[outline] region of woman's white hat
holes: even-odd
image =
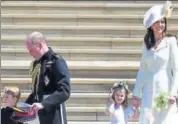
[[[164,4],[160,4],[152,6],[145,14],[144,16],[143,23],[145,28],[148,28],[154,23],[162,18],[166,17],[167,18],[171,16],[173,8],[172,7],[171,1],[166,1],[166,3]]]

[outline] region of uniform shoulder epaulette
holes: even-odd
[[[56,60],[59,59],[63,59],[62,56],[61,56],[58,54],[54,54],[53,56]]]

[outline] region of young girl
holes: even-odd
[[[107,106],[106,109],[106,114],[110,116],[111,120],[111,124],[127,124],[127,123],[130,117],[131,118],[138,118],[138,108],[135,108],[131,106],[128,106],[128,95],[129,91],[128,84],[123,82],[118,82],[120,83],[115,83],[111,89],[110,94],[111,94],[110,97],[110,102]],[[134,100],[133,101],[134,103]]]

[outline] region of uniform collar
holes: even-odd
[[[36,61],[39,62],[43,62],[45,60],[50,60],[53,54],[54,54],[53,50],[49,47],[48,46],[49,50],[38,60]]]

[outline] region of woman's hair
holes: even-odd
[[[147,30],[147,32],[144,37],[144,42],[146,46],[146,47],[149,51],[153,46],[154,48],[154,46],[156,43],[154,35],[154,33],[151,27],[150,26]],[[165,22],[165,28],[163,32],[164,34],[165,32],[166,36],[173,36],[170,34],[166,34],[167,30],[167,22],[166,18],[164,18]]]
[[[114,96],[116,91],[126,92],[125,93],[125,98],[122,104],[124,107],[125,109],[128,105],[128,100],[129,88],[127,83],[125,82],[118,82],[120,83],[115,83],[111,89],[110,92],[112,98],[115,102],[115,100]]]
[[[14,86],[15,87],[11,86],[6,87],[8,86],[4,87],[4,93],[11,94],[12,96],[17,98],[16,104],[19,100],[21,95],[21,93],[19,88]]]

